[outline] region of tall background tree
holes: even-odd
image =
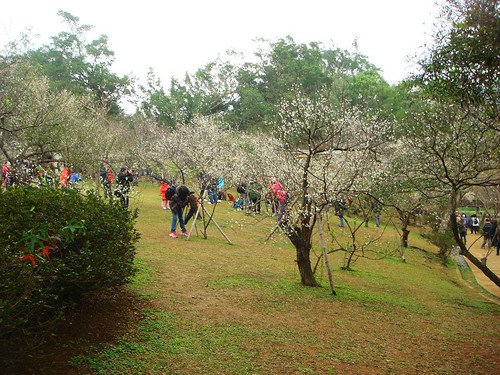
[[[281,100],[292,95],[291,89],[292,85],[299,85],[308,96],[313,97],[324,87],[336,86],[335,101],[345,107],[355,106],[370,115],[374,113],[385,119],[391,118],[396,109],[395,90],[384,80],[379,71],[367,58],[356,51],[350,51],[332,47],[325,47],[319,43],[297,44],[290,36],[273,42],[261,41],[262,47],[255,53],[254,62],[242,61],[236,53],[231,53],[224,59],[217,59],[192,74],[186,74],[184,81],[172,80],[169,88],[164,88],[151,70],[148,74],[148,82],[141,90],[142,94],[140,112],[150,118],[154,118],[172,128],[178,123],[187,123],[196,115],[217,115],[232,127],[241,130],[256,131],[261,130],[272,131],[268,124],[276,120],[278,114],[277,109]]]
[[[459,104],[467,114],[475,117],[485,125],[500,131],[499,123],[500,93],[498,87],[500,80],[500,6],[497,0],[446,0],[442,9],[442,17],[443,23],[435,35],[433,46],[421,62],[421,72],[417,77],[421,88],[434,98],[446,101],[451,100]]]
[[[43,74],[49,78],[51,88],[58,90],[64,89],[78,95],[91,95],[96,102],[106,107],[109,113],[115,115],[121,113],[120,100],[126,95],[130,93],[131,85],[131,79],[127,76],[120,76],[112,72],[111,67],[114,60],[114,52],[108,47],[108,39],[107,35],[101,35],[92,40],[88,41],[88,34],[93,29],[91,25],[80,24],[80,18],[64,11],[59,11],[59,15],[67,26],[69,30],[61,32],[51,38],[51,43],[29,52],[28,57],[34,66],[39,66]]]

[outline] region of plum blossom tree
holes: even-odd
[[[447,0],[443,8],[445,22],[434,36],[434,43],[420,62],[421,72],[416,77],[413,91],[419,100],[412,100],[408,120],[411,125],[406,129],[406,141],[414,157],[416,172],[433,180],[449,199],[449,220],[451,229],[460,252],[500,287],[500,278],[476,258],[459,238],[455,212],[461,198],[473,188],[498,186],[500,179],[499,169],[500,164],[499,153],[500,146],[498,109],[499,105],[498,75],[500,70],[498,31],[499,16],[497,0]]]
[[[467,258],[495,283],[500,286],[500,280],[497,275],[473,255],[460,239],[456,219],[456,211],[460,200],[467,191],[476,187],[490,187],[497,186],[500,182],[500,156],[498,152],[500,148],[500,138],[497,131],[474,116],[467,116],[459,105],[438,103],[431,101],[427,101],[410,113],[411,125],[408,126],[404,139],[413,161],[411,168],[413,172],[431,180],[436,184],[430,190],[445,195],[449,198],[449,214],[450,226],[461,254]]]
[[[202,172],[213,177],[222,176],[228,179],[232,178],[233,174],[229,173],[234,169],[233,142],[236,138],[234,131],[230,129],[214,117],[196,117],[191,123],[178,125],[176,129],[166,134],[162,147],[164,147],[166,156],[171,160],[180,168],[187,172]]]
[[[282,100],[279,110],[279,120],[276,124],[277,135],[283,143],[283,162],[275,166],[279,173],[275,173],[283,182],[295,199],[289,206],[286,215],[280,222],[281,228],[295,247],[297,262],[302,284],[308,286],[317,286],[311,265],[310,255],[313,231],[320,213],[328,206],[333,204],[341,195],[356,191],[366,191],[371,173],[377,171],[374,167],[380,147],[390,138],[390,126],[386,123],[364,117],[354,108],[336,107],[330,97],[330,92],[325,90],[313,99],[305,95],[299,88],[295,87],[289,100]]]
[[[235,165],[237,159],[234,153],[237,136],[235,132],[214,117],[196,117],[190,124],[180,124],[174,129],[161,135],[160,146],[164,153],[166,159],[172,162],[178,168],[182,175],[187,174],[203,176],[202,184],[206,184],[206,179],[223,177],[230,186],[237,178]],[[207,220],[205,216],[206,211],[202,198],[201,203],[201,213],[204,225],[203,236],[207,238],[207,228],[212,220],[217,205],[214,205]]]
[[[133,117],[133,139],[130,145],[131,153],[131,158],[144,167],[148,167],[159,168],[164,176],[168,168],[170,152],[167,148],[167,141],[169,130],[154,120],[140,116]]]
[[[485,210],[484,214],[492,217],[496,217],[500,215],[500,186],[492,186],[488,187],[480,187],[473,189],[473,195],[475,199],[481,203]]]
[[[96,191],[99,191],[100,183],[99,174],[100,164],[106,164],[110,165],[133,159],[132,153],[134,139],[131,129],[124,123],[111,119],[107,114],[107,110],[102,106],[97,104],[89,98],[78,99],[82,104],[79,110],[73,114],[73,119],[75,123],[70,133],[65,139],[60,152],[62,159],[68,163],[78,166],[84,175],[93,179],[95,183]]]
[[[392,208],[396,213],[401,225],[401,245],[404,249],[408,247],[409,227],[411,220],[415,218],[418,214],[422,212],[429,199],[426,193],[431,183],[428,179],[424,179],[422,175],[413,173],[409,165],[411,165],[415,155],[409,151],[406,145],[400,140],[386,146],[384,150],[384,155],[379,166],[380,173],[377,178],[373,180],[369,194],[381,205]],[[401,257],[404,261],[404,254],[401,250]]]
[[[4,62],[1,66],[0,109],[0,148],[5,158],[12,163],[16,160],[30,159],[42,162],[59,150],[64,139],[68,132],[70,126],[73,122],[72,118],[79,105],[77,98],[67,92],[60,92],[56,93],[50,92],[47,79],[40,75],[29,65],[17,62],[9,63]]]
[[[130,133],[123,124],[116,121],[110,121],[104,108],[89,97],[75,95],[65,90],[59,91],[50,90],[47,78],[41,75],[30,65],[19,60],[8,63],[4,60],[0,66],[2,86],[0,84],[0,149],[6,159],[13,163],[17,160],[27,160],[41,164],[57,159],[65,163],[77,165],[87,176],[97,177],[100,162],[113,160],[124,160],[123,146],[126,133]]]

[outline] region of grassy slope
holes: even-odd
[[[228,245],[215,229],[210,229],[208,241],[195,237],[189,241],[167,238],[170,215],[161,210],[158,187],[142,186],[135,203],[140,209],[138,227],[142,234],[138,255],[141,271],[131,287],[151,301],[153,308],[145,312],[143,324],[132,331],[115,346],[102,349],[100,354],[83,360],[94,371],[101,373],[222,373],[226,374],[269,373],[408,373],[491,374],[499,371],[498,352],[499,336],[497,326],[500,308],[480,296],[477,291],[465,286],[454,268],[442,268],[434,255],[435,249],[415,233],[410,236],[410,244],[420,248],[407,250],[407,264],[393,258],[376,261],[361,259],[354,265],[355,272],[340,271],[341,255],[334,255],[334,279],[339,297],[333,298],[329,293],[324,268],[317,269],[323,288],[306,288],[299,285],[293,249],[282,235],[277,235],[268,243],[263,242],[275,222],[270,218],[262,220],[233,211],[225,201],[218,207],[216,218],[236,245]],[[394,229],[386,229],[381,246],[394,247],[398,241]],[[377,229],[369,228],[366,234],[374,234]],[[78,365],[83,359],[77,358],[74,362]]]

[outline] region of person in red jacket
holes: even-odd
[[[69,170],[64,166],[63,166],[61,170],[59,181],[59,187],[67,189],[68,187],[68,182],[71,174]]]
[[[13,176],[11,164],[8,160],[7,163],[6,161],[2,166],[2,175],[3,179],[2,184],[2,188],[5,190],[8,186],[12,186],[13,184],[13,180],[12,176]]]
[[[162,209],[168,209],[168,200],[166,196],[166,193],[169,187],[169,186],[166,182],[162,182],[160,186],[160,194],[162,199],[162,203],[161,205]]]
[[[110,184],[112,184],[115,180],[115,176],[114,176],[112,171],[111,168],[108,167],[107,170],[107,177]]]

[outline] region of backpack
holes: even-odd
[[[246,193],[246,186],[242,184],[237,186],[237,191],[239,194],[243,194]]]
[[[176,185],[174,184],[172,184],[167,190],[165,194],[167,200],[171,200],[174,195],[176,191]]]
[[[187,198],[189,196],[190,192],[189,188],[188,188],[182,184],[178,189],[178,194],[181,200],[182,201],[184,202]]]

